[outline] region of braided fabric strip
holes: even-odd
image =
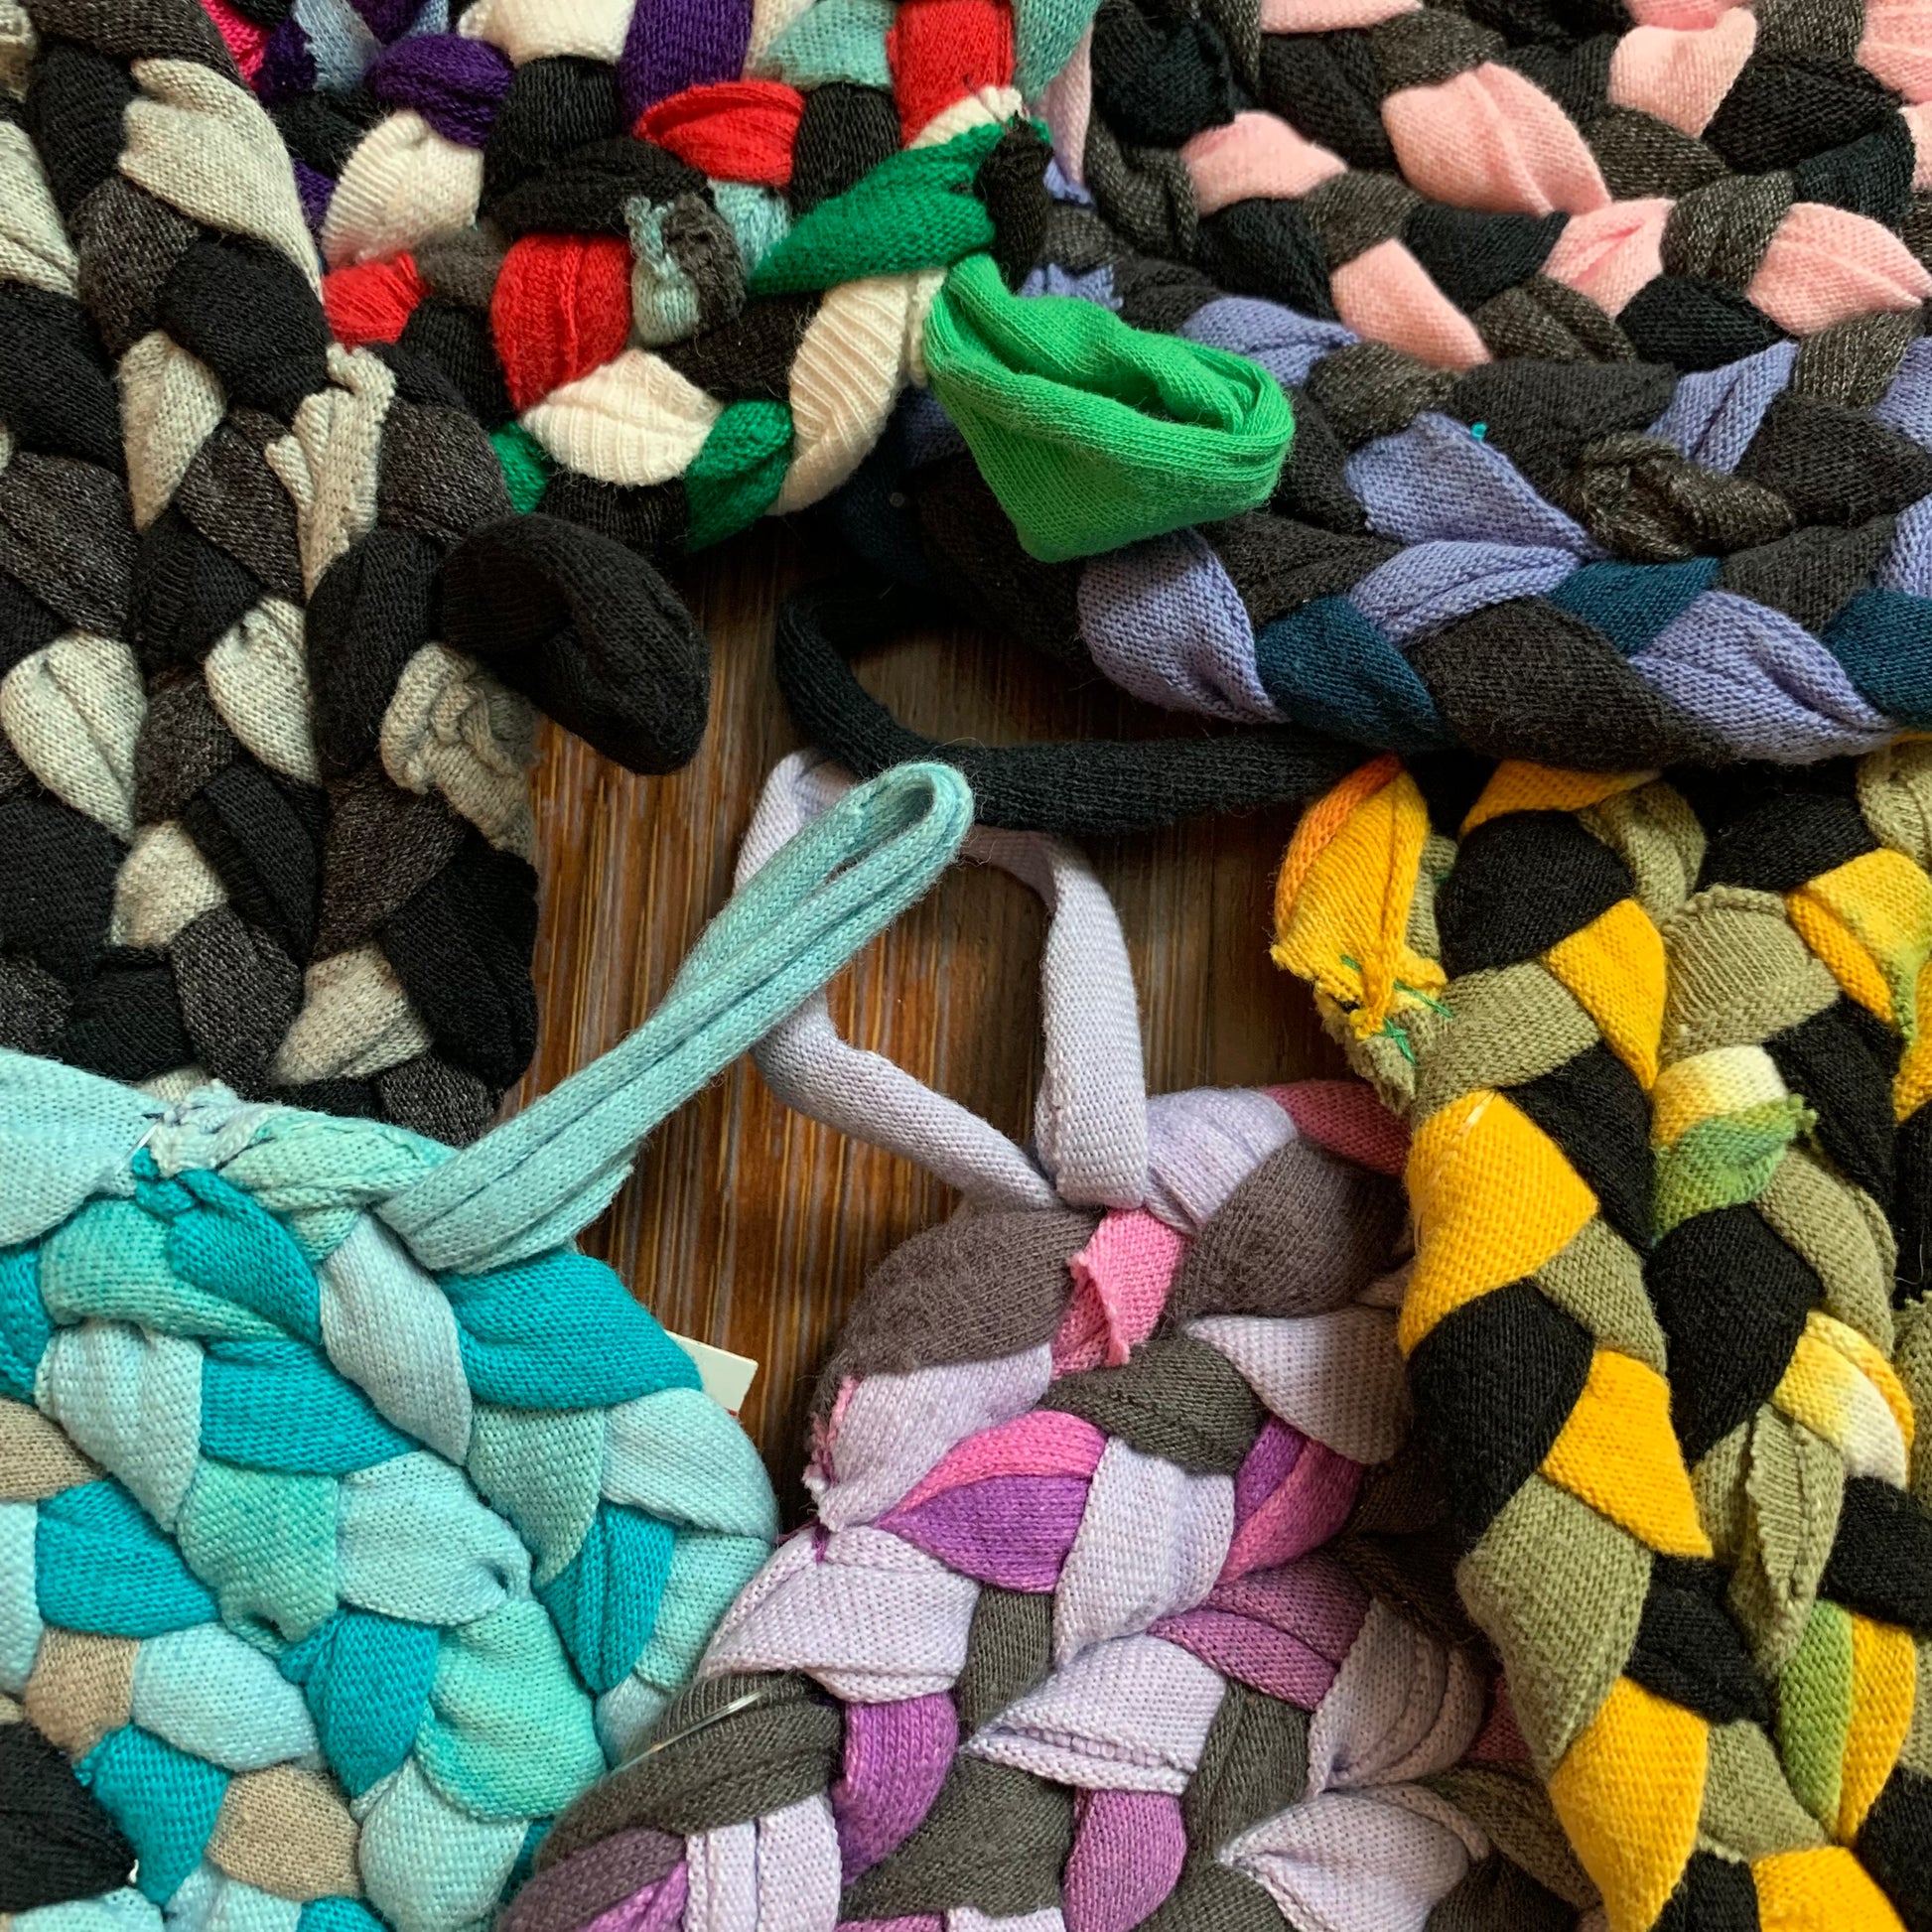
[[[1282,380],[1298,417],[1294,456],[1268,508],[1147,541],[1104,557],[1047,565],[1027,555],[1003,523],[959,438],[923,397],[844,501],[845,532],[875,563],[900,577],[939,584],[1045,651],[1092,662],[1139,698],[1235,721],[1300,723],[1405,753],[1459,743],[1488,754],[1623,768],[1762,757],[1791,762],[1870,750],[1898,730],[1932,723],[1932,348],[1918,316],[1862,319],[1710,372],[1679,377],[1660,363],[1514,359],[1455,376],[1270,302],[1238,296],[1127,250],[1089,210],[1062,202],[1048,227],[1045,270],[1027,285],[1112,304],[1136,327],[1171,330],[1254,359]]]
[[[453,391],[419,357],[331,347],[286,152],[200,10],[181,0],[154,13],[43,6],[24,112],[48,185],[75,247],[78,286],[118,378],[129,508],[126,635],[140,679],[95,677],[82,701],[18,709],[5,722],[21,764],[132,844],[105,879],[91,826],[9,860],[43,886],[61,987],[44,989],[15,1035],[105,1074],[181,1092],[212,1074],[242,1092],[384,1116],[454,1140],[474,1138],[529,1058],[535,1020],[528,978],[535,890],[525,776],[533,733],[524,693],[635,768],[664,768],[688,755],[703,721],[707,663],[688,617],[644,561],[586,531],[514,517],[497,460]],[[50,643],[33,584],[8,643],[24,656]]]
[[[1854,1845],[1905,1750],[1921,1695],[1915,1642],[1932,1658],[1932,1519],[1906,1493],[1915,1418],[1910,1393],[1892,1370],[1894,1244],[1885,1213],[1894,1191],[1892,1077],[1932,936],[1932,881],[1905,856],[1878,844],[1858,809],[1855,767],[1839,762],[1806,774],[1688,786],[1708,840],[1697,893],[1663,926],[1671,971],[1664,1065],[1653,1094],[1659,1239],[1648,1278],[1669,1345],[1674,1420],[1720,1558],[1734,1569],[1731,1601],[1775,1690],[1779,1742],[1794,1789],[1837,1840]],[[1932,1909],[1932,1856],[1920,1853],[1916,1874],[1879,1861],[1903,1917],[1915,1923]]]
[[[1414,0],[1157,6],[1106,0],[1089,37],[1046,96],[1061,161],[1123,232],[1154,253],[1198,264],[1231,289],[1276,298],[1450,367],[1614,341],[1679,369],[1708,369],[1860,314],[1910,311],[1931,294],[1932,30],[1919,6],[1563,6],[1500,0],[1427,9]]]
[[[654,548],[709,545],[767,510],[801,507],[837,485],[869,448],[917,358],[920,325],[948,263],[995,240],[995,214],[972,191],[1017,109],[1012,16],[997,0],[916,0],[828,24],[809,11],[788,25],[730,8],[693,47],[675,31],[691,9],[606,9],[610,39],[593,47],[568,9],[471,8],[445,57],[421,34],[405,42],[418,99],[380,121],[349,157],[323,228],[329,311],[339,340],[421,344],[453,372],[519,472],[524,498]],[[420,134],[419,111],[447,64],[498,63],[504,93],[457,134]],[[848,236],[813,273],[811,232],[791,243],[791,228],[888,166],[859,217],[873,228],[873,261],[854,256],[855,224],[821,213],[819,230]],[[416,153],[463,154],[467,193],[451,201],[423,195]],[[897,197],[891,186],[902,147],[944,151]],[[287,89],[266,57],[256,84],[273,100]],[[285,131],[294,127],[294,104],[275,109]],[[470,224],[486,212],[494,245]]]
[[[0,1363],[9,1481],[27,1489],[0,1505],[0,1687],[78,1761],[79,1774],[137,1849],[144,1896],[201,1919],[234,1882],[294,1904],[359,1894],[401,1932],[481,1924],[544,1821],[617,1757],[684,1677],[720,1612],[764,1556],[776,1523],[762,1465],[735,1423],[699,1392],[697,1370],[608,1269],[567,1249],[464,1276],[430,1274],[379,1216],[382,1202],[448,1152],[394,1129],[207,1096],[170,1110],[49,1062],[9,1061],[9,1171],[18,1198],[0,1278]],[[280,1792],[303,1830],[277,1824]]]
[[[445,45],[471,63],[489,39],[510,82],[497,111],[469,128],[483,155],[463,208],[483,226],[460,226],[386,147],[393,129],[412,153],[422,124],[413,109],[390,115],[349,158],[323,226],[331,322],[343,342],[401,341],[436,356],[497,439],[518,501],[589,521],[645,548],[710,545],[764,513],[805,507],[843,483],[871,448],[903,386],[930,382],[953,397],[997,488],[1040,554],[1079,554],[1266,498],[1293,427],[1274,380],[1208,346],[1129,332],[1088,308],[1017,307],[1009,292],[1038,248],[1045,152],[1013,84],[1045,46],[1077,37],[1082,5],[1009,7],[1006,0],[907,0],[907,4],[710,22],[699,46],[664,5],[612,14],[608,46],[568,10],[546,21],[517,6],[472,8],[457,35],[414,34],[397,45],[419,77]],[[265,57],[255,76],[297,147],[296,109]],[[388,157],[369,179],[349,179],[379,146]],[[336,215],[348,203],[358,210],[352,242]]]
[[[1459,768],[1414,775],[1387,759],[1359,772],[1307,816],[1282,872],[1277,960],[1314,984],[1325,1011],[1414,1125],[1407,1174],[1419,1240],[1399,1329],[1425,1438],[1444,1459],[1462,1544],[1460,1595],[1500,1651],[1526,1743],[1616,1932],[1675,1925],[1897,1927],[1899,1919],[1868,1872],[1801,1807],[1769,1735],[1770,1700],[1725,1604],[1725,1585],[1677,1437],[1665,1334],[1644,1274],[1652,1227],[1651,1101],[1667,1028],[1667,953],[1659,925],[1686,903],[1703,860],[1701,827],[1680,796],[1662,784],[1506,764],[1478,791]]]
[[[506,1932],[560,1932],[590,1923],[692,1927],[1028,1927],[1030,1932],[1309,1925],[1367,1932],[1436,1924],[1569,1926],[1591,1896],[1524,1765],[1511,1719],[1453,1608],[1412,1463],[1392,1463],[1405,1423],[1386,1269],[1399,1232],[1399,1137],[1363,1089],[1317,1082],[1264,1093],[1194,1092],[1151,1102],[1152,1185],[1142,1207],[984,1210],[912,1239],[875,1273],[820,1386],[809,1474],[817,1521],[781,1548],[720,1625],[695,1683],[634,1757],[559,1821],[505,1921]]]

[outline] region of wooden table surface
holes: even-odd
[[[546,726],[535,791],[544,904],[534,969],[542,1019],[538,1056],[517,1097],[541,1092],[621,1039],[656,1003],[703,924],[727,899],[735,854],[769,766],[800,742],[771,678],[771,639],[777,601],[827,567],[795,534],[769,523],[694,565],[683,584],[714,647],[711,724],[695,761],[671,778],[634,778]],[[583,1244],[610,1262],[667,1327],[756,1358],[760,1369],[741,1418],[769,1463],[788,1521],[798,1514],[804,1411],[816,1372],[867,1272],[901,1240],[951,1211],[951,1191],[901,1161],[794,1114],[768,1095],[748,1058],[677,1112],[648,1141],[631,1180]],[[1094,844],[1088,852],[1120,910],[1140,988],[1149,1090],[1262,1083],[1342,1066],[1305,992],[1267,960],[1272,879],[1294,821],[1285,809]],[[964,865],[834,983],[831,1010],[848,1038],[889,1055],[1016,1137],[1026,1139],[1038,1065],[1036,967],[1044,914],[1036,898],[1003,873]],[[967,632],[907,638],[865,666],[866,684],[912,726],[937,736],[1000,743],[1068,736],[1140,736],[1174,728],[1093,676],[1083,688],[1019,644]]]

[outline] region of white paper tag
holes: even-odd
[[[672,1339],[690,1356],[699,1370],[703,1392],[736,1418],[759,1370],[757,1361],[667,1330]]]

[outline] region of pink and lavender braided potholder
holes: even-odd
[[[1400,1289],[1402,1134],[1363,1088],[1340,1082],[1145,1097],[1131,973],[1111,905],[1083,860],[1056,841],[980,832],[969,849],[1035,883],[1054,909],[1044,965],[1045,1066],[1033,1151],[837,1036],[816,1000],[773,1035],[759,1064],[785,1098],[921,1161],[968,1195],[966,1211],[906,1243],[876,1270],[821,1380],[812,1419],[813,1521],[779,1549],[726,1615],[692,1686],[632,1758],[559,1820],[502,1931],[1088,1932],[1570,1926],[1593,1898],[1535,1785],[1492,1665],[1456,1611],[1425,1479],[1400,1451],[1408,1410],[1391,1325]],[[827,768],[799,759],[800,810],[829,789]],[[768,796],[746,862],[775,835]]]

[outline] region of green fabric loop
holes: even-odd
[[[994,221],[972,189],[980,167],[1007,130],[1003,122],[977,125],[940,146],[901,150],[872,170],[849,191],[815,206],[770,251],[748,280],[752,296],[816,292],[870,277],[944,267],[992,246]]]
[[[784,482],[793,436],[790,407],[779,401],[752,399],[733,403],[723,411],[684,477],[688,508],[687,549],[694,552],[714,544],[757,522],[773,504]]]
[[[924,353],[932,389],[962,434],[1031,556],[1053,562],[1105,552],[1137,540],[1257,507],[1272,495],[1292,439],[1295,420],[1287,398],[1273,376],[1251,361],[1211,347],[1133,329],[1108,310],[1066,297],[1017,298],[1007,290],[991,257],[979,254],[956,265],[924,323]]]

